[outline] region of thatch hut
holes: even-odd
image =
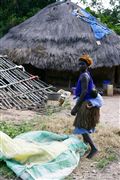
[[[25,65],[26,69],[31,70],[34,66],[34,71],[46,78],[47,82],[52,83],[60,82],[59,79],[63,82],[68,85],[67,82],[69,79],[69,86],[71,86],[71,81],[78,76],[78,57],[84,53],[89,53],[94,61],[93,72],[96,81],[102,83],[103,80],[109,80],[115,83],[120,84],[120,37],[113,32],[106,35],[98,41],[95,37],[92,29],[89,23],[86,22],[82,19],[74,15],[73,16],[73,11],[79,7],[75,4],[71,2],[68,1],[64,2],[57,2],[46,7],[40,11],[35,15],[19,25],[9,30],[9,31],[4,37],[0,39],[0,51],[5,54],[15,62],[19,64]],[[55,81],[50,81],[53,77],[57,77]]]

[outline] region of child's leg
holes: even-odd
[[[84,138],[85,142],[88,142],[91,148],[91,150],[87,157],[88,158],[92,158],[98,151],[90,136],[90,135],[86,133],[87,134],[83,134],[83,140]]]
[[[83,138],[83,142],[86,144],[88,144],[88,142],[85,137],[84,134],[82,134]]]

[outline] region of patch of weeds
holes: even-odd
[[[97,168],[102,169],[106,167],[109,163],[109,159],[108,161],[106,158],[102,158],[99,162],[98,160],[97,167]]]
[[[19,134],[30,131],[31,129],[32,131],[33,125],[29,123],[23,123],[18,125],[5,122],[0,122],[0,131],[4,132],[5,133],[11,137],[12,138],[13,138]]]
[[[25,132],[31,131],[33,128],[33,124],[29,123],[23,123],[18,125],[5,122],[0,122],[0,131],[4,132],[5,133],[11,137],[12,138],[13,138],[18,135]],[[2,176],[7,179],[16,179],[16,177],[14,173],[8,168],[5,162],[1,161],[0,162],[0,176]]]
[[[54,106],[48,106],[46,110],[45,115],[51,116],[54,112],[55,114],[55,110]]]
[[[54,106],[50,105],[52,106],[47,106],[45,115],[48,115],[49,116],[53,114],[54,113],[60,112],[62,109],[62,107],[60,106]]]
[[[73,180],[73,177],[71,175],[67,177],[66,176],[65,180]]]
[[[65,100],[64,104],[63,102],[63,107],[69,110],[71,109],[71,105],[69,100]]]
[[[106,150],[106,156],[99,160],[97,160],[98,164],[97,162],[97,168],[102,169],[104,168],[109,164],[114,161],[118,159],[116,153],[111,149],[113,148],[106,148],[105,152]]]
[[[40,129],[42,130],[46,130],[46,125],[45,124],[41,124]]]
[[[110,161],[108,162],[112,162],[118,159],[116,154],[112,154],[107,157],[107,159]]]
[[[7,167],[5,162],[1,161],[0,162],[0,178],[2,176],[3,177],[7,179],[7,180],[12,179],[16,179],[16,176],[12,170],[11,170]]]
[[[46,108],[46,113],[44,114],[49,116],[53,114],[54,113],[56,113],[66,109],[66,110],[70,110],[71,109],[71,105],[69,100],[65,100],[65,102],[61,105],[63,106],[55,105],[57,106],[52,105],[48,105]]]

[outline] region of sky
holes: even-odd
[[[104,8],[110,8],[111,7],[109,3],[110,0],[101,0]],[[85,8],[85,4],[84,6],[81,2],[81,0],[71,0],[72,2],[77,3],[78,1],[78,5],[79,3],[81,7],[84,8]],[[89,3],[91,1],[92,0],[87,0],[85,1]]]

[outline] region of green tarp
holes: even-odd
[[[81,155],[82,157],[87,149],[87,146],[76,137],[73,135],[59,135],[55,133],[44,131],[32,131],[34,132],[30,132],[22,134],[13,139],[12,139],[8,136],[2,132],[0,132],[0,160],[4,160],[9,168],[13,170],[18,177],[21,177],[21,179],[28,180],[56,180],[63,179],[71,173],[77,166],[79,162]]]

